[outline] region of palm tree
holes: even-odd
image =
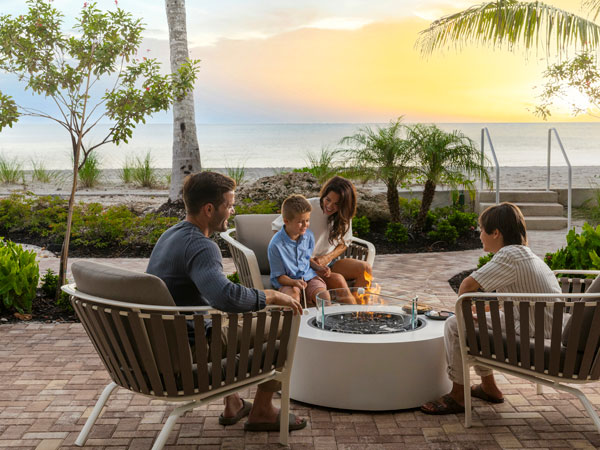
[[[593,21],[567,11],[536,1],[497,0],[473,6],[463,11],[443,17],[433,22],[427,29],[422,31],[416,45],[425,54],[430,54],[435,51],[451,47],[461,48],[472,43],[490,44],[499,47],[506,44],[511,49],[517,46],[524,46],[526,50],[544,48],[548,57],[551,53],[554,46],[557,54],[562,55],[569,47],[574,46],[583,49],[593,49],[600,46],[600,26],[594,22],[600,12],[600,0],[584,0],[583,5],[593,17]]]
[[[481,162],[481,155],[474,142],[459,131],[446,132],[433,125],[417,124],[408,128],[407,139],[416,155],[417,162],[416,167],[417,177],[425,181],[421,205],[415,226],[417,230],[422,230],[434,197],[437,184],[445,184],[455,187],[462,185],[472,190],[474,182],[472,177],[483,178],[489,184],[489,177],[486,170],[485,161]]]
[[[383,182],[387,189],[387,200],[392,222],[400,222],[400,213],[398,187],[404,183],[415,170],[412,166],[413,154],[407,142],[400,134],[403,127],[401,123],[402,116],[395,121],[391,121],[387,127],[373,129],[369,127],[360,128],[356,134],[344,137],[339,143],[350,147],[343,150],[348,156],[353,174],[364,181],[375,179]]]
[[[189,91],[183,99],[174,103],[173,110],[173,140],[172,167],[169,196],[170,201],[180,200],[182,195],[183,179],[189,174],[201,170],[200,152],[197,137],[194,108],[193,91]],[[181,65],[187,61],[189,55],[187,41],[186,21],[185,0],[165,0],[169,32],[170,58],[172,73],[176,73]]]

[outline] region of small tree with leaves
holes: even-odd
[[[62,246],[57,299],[65,279],[72,219],[78,172],[91,152],[104,144],[127,142],[136,124],[145,122],[146,117],[156,112],[168,109],[175,99],[179,99],[193,88],[198,62],[189,60],[176,74],[162,75],[159,64],[154,59],[136,58],[144,27],[140,21],[118,7],[113,11],[100,11],[94,3],[85,3],[73,27],[74,33],[63,31],[63,15],[46,0],[28,0],[28,12],[18,16],[0,15],[0,71],[15,75],[31,93],[46,97],[52,106],[48,112],[19,104],[8,94],[0,92],[0,131],[7,126],[11,127],[22,116],[42,117],[53,121],[64,128],[70,140],[73,158],[73,179],[68,208],[66,232]],[[83,144],[83,139],[101,120],[110,121],[112,125],[106,135],[97,143],[87,146]]]
[[[485,166],[486,160],[482,165],[480,153],[474,142],[459,131],[446,132],[434,125],[417,124],[408,128],[407,139],[411,148],[415,153],[417,162],[416,167],[417,179],[424,183],[421,205],[415,226],[416,229],[422,230],[425,225],[428,212],[431,206],[435,193],[438,184],[445,184],[455,187],[462,185],[471,190],[475,189],[473,177],[482,178],[489,184],[490,180]]]
[[[374,129],[368,127],[360,128],[358,132],[351,136],[344,137],[339,143],[347,146],[344,151],[348,157],[349,164],[353,169],[348,173],[365,181],[372,180],[381,180],[387,188],[387,201],[392,222],[400,222],[400,213],[398,187],[402,186],[411,176],[414,171],[412,161],[414,153],[402,135],[403,127],[400,116],[396,121],[392,121],[387,127],[378,127]]]

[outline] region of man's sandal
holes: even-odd
[[[491,396],[484,391],[481,384],[471,386],[471,396],[493,404],[499,404],[504,402],[504,398],[499,398]]]
[[[223,412],[219,417],[218,421],[220,425],[226,426],[233,425],[239,422],[243,418],[247,416],[252,408],[252,403],[242,399],[243,404],[241,408],[234,417],[224,417]]]
[[[464,413],[465,408],[454,400],[450,395],[451,394],[446,394],[438,400],[427,403],[419,408],[423,413],[431,415],[444,415],[453,414]],[[431,409],[425,408],[426,405],[430,405],[434,408]]]

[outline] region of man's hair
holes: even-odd
[[[207,172],[200,172],[188,175],[184,180],[183,191],[183,199],[187,213],[191,215],[196,215],[204,205],[211,203],[217,209],[224,201],[224,194],[234,190],[236,186],[235,182],[232,178],[218,173],[205,171]]]
[[[285,199],[282,205],[282,214],[283,218],[287,220],[291,220],[300,214],[311,212],[312,208],[310,204],[307,199],[303,196],[298,194],[293,194]]]
[[[504,202],[497,205],[490,206],[483,211],[479,218],[480,225],[486,233],[491,234],[497,229],[502,235],[504,245],[527,245],[527,234],[525,221],[522,212],[514,203]]]

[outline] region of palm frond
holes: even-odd
[[[593,20],[596,20],[600,14],[600,0],[584,0],[583,5],[584,8],[588,9],[593,16]]]
[[[433,22],[429,28],[420,32],[420,36],[415,45],[423,54],[428,55],[437,50],[455,47],[460,49],[472,43],[499,46],[507,45],[509,49],[521,46],[528,50],[544,48],[547,54],[551,54],[554,41],[556,54],[561,55],[570,47],[591,49],[600,46],[600,26],[589,20],[564,10],[539,2],[522,2],[514,0],[498,0],[471,7],[461,12],[443,17]],[[600,0],[586,0],[599,9]]]

